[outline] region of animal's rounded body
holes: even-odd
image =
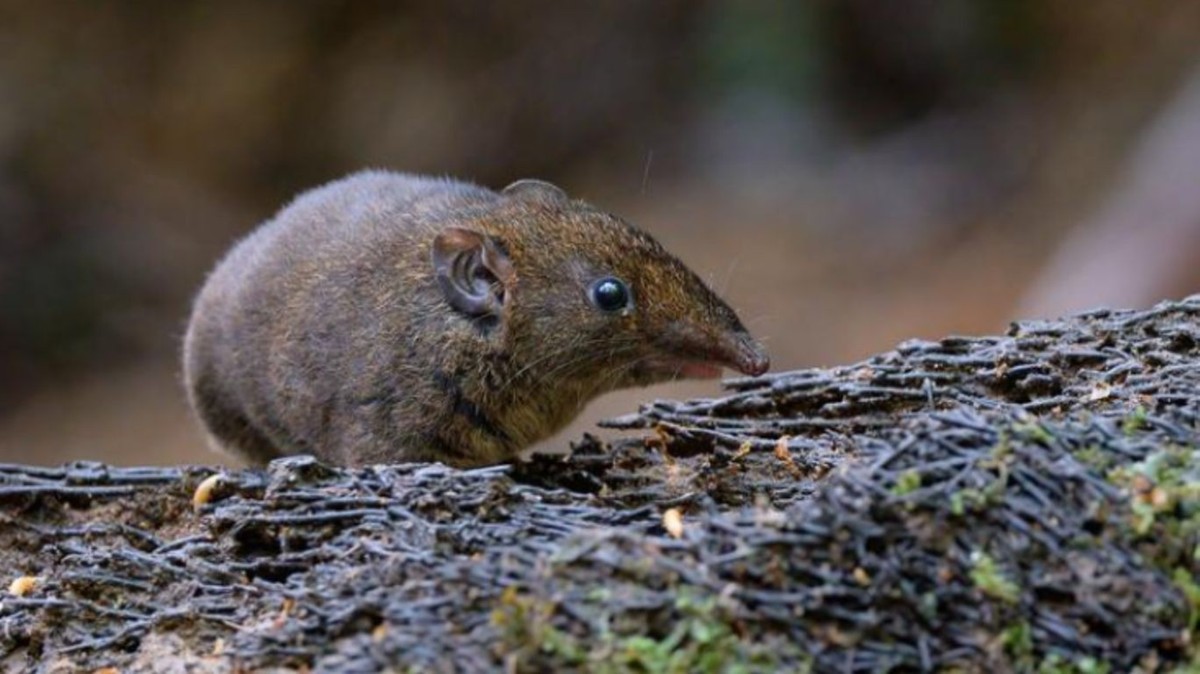
[[[756,373],[766,369],[766,357],[732,312],[696,276],[648,236],[619,219],[571,199],[549,184],[524,180],[500,192],[457,181],[375,171],[356,174],[305,193],[236,245],[211,273],[196,300],[184,343],[184,378],[192,407],[218,445],[258,464],[286,454],[309,453],[338,464],[437,460],[462,467],[512,460],[520,450],[561,428],[594,396],[609,390],[695,374],[713,374],[721,364]]]

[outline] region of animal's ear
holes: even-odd
[[[438,234],[432,245],[431,256],[436,278],[447,301],[454,308],[470,316],[500,318],[507,296],[507,291],[515,276],[511,261],[506,252],[490,237],[474,230],[459,228],[450,228]]]
[[[502,190],[503,195],[520,198],[528,198],[551,202],[566,202],[570,199],[564,190],[548,182],[534,179],[523,179],[512,183]]]

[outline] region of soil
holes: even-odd
[[[7,671],[90,671],[112,666],[122,672],[388,671],[1031,671],[1164,671],[1196,660],[1195,629],[1200,609],[1200,461],[1200,296],[1138,312],[1099,311],[1068,319],[1014,324],[1006,335],[914,341],[850,367],[778,373],[726,382],[727,395],[717,399],[657,401],[608,424],[626,433],[611,443],[584,436],[566,456],[539,455],[519,465],[462,471],[428,463],[339,470],[300,456],[278,461],[264,471],[226,471],[202,503],[192,502],[199,485],[220,469],[200,467],[122,468],[79,462],[58,468],[0,465],[0,565],[16,583],[0,602],[0,667]]]

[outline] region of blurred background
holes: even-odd
[[[894,0],[819,0],[785,3],[683,1],[543,2],[44,2],[0,0],[0,461],[52,463],[81,458],[121,463],[228,462],[208,451],[179,384],[178,353],[192,295],[222,251],[297,192],[365,166],[447,174],[498,188],[520,177],[541,177],[649,229],[722,292],[771,349],[776,369],[846,364],[910,338],[1001,331],[1016,317],[1051,316],[1100,305],[1138,307],[1200,291],[1200,4],[1186,0]],[[601,417],[622,413],[651,398],[716,394],[717,384],[701,382],[610,395],[547,447],[563,447]]]

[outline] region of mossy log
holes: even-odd
[[[728,395],[714,400],[660,401],[610,423],[628,434],[609,444],[587,436],[566,456],[537,456],[525,464],[464,471],[424,464],[341,470],[301,457],[277,461],[268,470],[218,473],[212,468],[119,468],[81,462],[57,468],[0,465],[0,558],[10,587],[0,602],[0,665],[7,671],[341,671],[837,671],[1196,671],[1200,607],[1200,296],[1138,312],[1098,311],[1064,320],[1016,323],[1005,336],[916,341],[852,366],[727,381]]]

